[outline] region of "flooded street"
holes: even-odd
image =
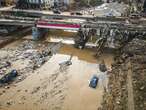
[[[33,0],[0,0],[0,110],[146,110],[146,0],[125,0],[121,1],[111,0]]]
[[[98,84],[96,89],[90,88],[89,86],[89,82],[93,75],[97,75],[101,74],[98,68],[98,62],[99,64],[103,58],[109,69],[112,62],[113,56],[110,54],[106,54],[97,60],[94,56],[97,50],[93,48],[88,48],[81,50],[75,48],[71,45],[64,44],[58,45],[58,43],[53,43],[45,42],[49,39],[48,37],[46,41],[38,42],[27,40],[25,40],[31,36],[26,36],[24,40],[20,40],[12,43],[6,46],[0,50],[0,55],[4,51],[12,62],[11,68],[21,71],[21,73],[16,80],[10,84],[0,88],[0,110],[97,110],[97,108],[101,106],[103,91],[102,84]],[[44,49],[48,49],[48,47],[54,51],[53,54],[48,56],[43,64],[38,66],[35,70],[30,68],[33,64],[29,58],[31,56],[33,56],[33,52],[35,55],[36,50],[40,52]],[[60,64],[66,61],[70,58],[70,55],[74,55],[71,60],[72,64],[70,65],[61,67]],[[18,57],[17,59],[13,59],[13,55],[17,55]],[[28,57],[22,58],[26,55],[30,55]],[[15,51],[16,49],[17,47],[17,51]]]

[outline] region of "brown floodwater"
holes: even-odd
[[[97,60],[94,56],[96,52],[96,49],[92,48],[87,48],[83,50],[80,50],[75,48],[71,45],[64,44],[55,55],[52,56],[50,60],[43,65],[43,66],[32,73],[29,73],[29,74],[26,79],[20,82],[15,84],[11,84],[9,89],[2,87],[0,89],[0,110],[97,110],[97,108],[101,106],[103,91],[103,87],[99,84],[96,89],[93,89],[89,87],[89,81],[92,77],[92,76],[96,74],[97,75],[101,74],[99,71],[98,67],[98,63],[103,59],[109,68],[113,60],[113,55],[111,54],[103,54],[102,57]],[[60,68],[59,64],[63,62],[68,60],[70,57],[70,55],[73,55],[72,61],[72,65],[68,66],[64,66],[63,68]],[[20,43],[24,41],[25,40],[19,40],[8,45],[4,48],[14,48],[20,45]],[[14,65],[13,65],[16,69],[21,67],[20,62],[14,62]],[[50,38],[47,38],[47,42],[48,40]],[[63,34],[65,33],[60,32]],[[28,35],[26,38],[29,37]]]

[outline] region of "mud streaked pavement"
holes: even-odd
[[[19,82],[13,83],[4,87],[0,87],[0,110],[97,110],[97,109],[101,104],[102,100],[103,88],[99,86],[98,85],[97,89],[93,89],[88,86],[89,85],[89,81],[94,74],[100,74],[99,70],[98,69],[98,64],[94,63],[97,62],[95,57],[94,59],[93,55],[93,51],[87,50],[79,50],[75,49],[74,50],[72,46],[68,46],[66,49],[63,45],[60,50],[60,53],[57,49],[58,52],[53,54],[48,61],[44,63],[41,67],[36,69],[37,70],[32,71],[28,69],[26,73],[24,72],[26,74],[20,74],[26,76],[24,79]],[[72,65],[62,67],[61,69],[59,64],[69,59],[71,53],[73,54],[72,63]],[[25,62],[15,62],[15,59],[13,63],[13,65],[16,69],[18,68],[20,69],[24,67],[22,66],[29,66],[27,65],[22,65],[20,64],[25,64]],[[13,50],[12,45],[2,49],[2,51],[6,50],[4,49],[11,50],[9,54],[11,53],[11,55]],[[41,45],[38,44],[39,48]],[[88,60],[83,60],[86,59],[86,56]],[[28,41],[29,46],[28,47],[30,46],[29,42]],[[81,52],[80,54],[77,52]],[[92,59],[91,61],[89,60]]]

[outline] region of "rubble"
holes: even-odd
[[[109,16],[107,17],[111,16],[109,17],[113,16],[117,16],[115,17],[120,16],[122,16],[127,14],[127,11],[129,7],[125,4],[124,3],[112,2],[110,3],[105,3],[99,6],[92,8],[90,8],[86,10],[84,10],[80,11],[84,14],[86,14],[96,16]]]
[[[112,66],[112,71],[109,78],[109,92],[105,93],[101,110],[129,110],[129,108],[134,108],[131,110],[145,110],[146,108],[146,97],[145,99],[146,93],[146,69],[146,56],[145,58],[146,52],[146,42],[145,40],[135,39],[133,40],[125,46],[124,46],[122,50],[115,59],[115,63]],[[131,82],[131,86],[130,84]]]
[[[0,62],[0,75],[4,75],[7,71],[7,70],[11,65],[12,64],[8,61],[2,61],[4,62]]]
[[[61,43],[52,44],[48,43],[43,44],[37,43],[33,41],[27,41],[29,40],[22,42],[22,44],[16,48],[12,49],[7,48],[7,49],[4,48],[0,50],[0,51],[4,53],[4,55],[0,56],[0,77],[5,78],[3,79],[8,79],[10,78],[6,78],[5,75],[7,73],[10,71],[16,66],[16,68],[19,74],[18,73],[18,78],[16,78],[15,82],[17,83],[23,80],[27,77],[27,74],[32,72],[38,68],[39,68],[46,62],[51,58],[51,56],[57,52],[61,45]],[[3,81],[6,82],[3,80],[0,81],[2,83]],[[19,63],[19,67],[18,65]]]
[[[69,66],[73,63],[71,61],[73,56],[72,54],[69,59],[66,61],[59,63],[61,69],[63,66]]]
[[[18,74],[17,70],[12,70],[12,71],[5,75],[0,79],[0,84],[3,84],[11,82]],[[7,88],[6,86],[5,88]]]
[[[0,69],[9,67],[10,65],[11,67],[11,63],[8,61],[4,62],[1,62],[0,67]]]
[[[9,106],[11,106],[14,102],[12,100],[10,100],[5,103]]]

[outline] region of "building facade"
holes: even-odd
[[[39,8],[47,8],[48,9],[53,7],[57,8],[58,7],[69,6],[72,2],[73,4],[73,0],[18,0],[17,3],[17,8],[25,8],[23,9],[30,8],[34,8],[32,9]]]
[[[66,5],[68,6],[74,3],[74,0],[54,0],[54,4],[55,3],[60,6],[61,4],[61,6]]]

